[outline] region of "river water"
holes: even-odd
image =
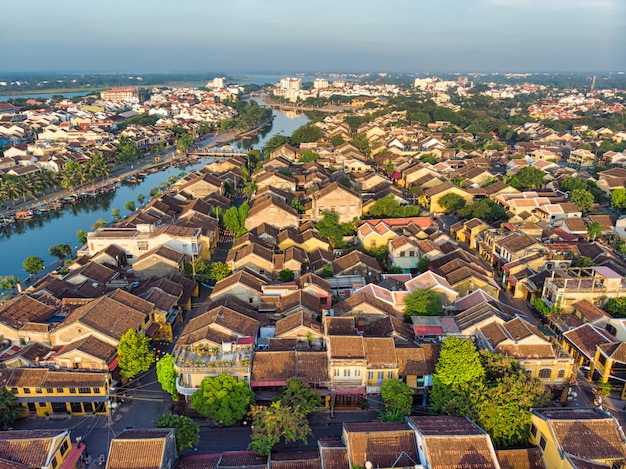
[[[185,168],[172,168],[146,176],[143,182],[133,185],[123,185],[114,193],[100,195],[90,199],[85,199],[71,206],[65,206],[62,211],[36,217],[25,223],[17,223],[8,231],[0,233],[0,275],[15,275],[23,279],[27,276],[22,265],[23,260],[32,255],[41,257],[47,265],[55,259],[48,252],[49,247],[57,244],[68,243],[72,246],[77,246],[76,231],[81,230],[89,231],[92,225],[100,218],[110,221],[112,208],[118,208],[123,216],[129,213],[123,208],[126,202],[134,200],[137,205],[136,198],[140,193],[149,198],[150,189],[168,180],[169,176],[178,176],[181,172],[201,168],[205,163],[201,162]],[[235,143],[238,148],[261,148],[268,139],[277,134],[289,136],[294,130],[307,122],[308,118],[302,115],[274,110],[274,122],[267,127],[256,137]]]

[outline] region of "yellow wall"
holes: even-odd
[[[562,460],[559,451],[557,444],[553,441],[551,432],[546,421],[533,414],[532,417],[532,423],[537,430],[535,435],[532,434],[532,426],[531,431],[530,443],[540,448],[542,452],[546,468],[551,469],[555,468],[564,469],[573,469],[571,465],[566,459]],[[541,449],[540,442],[542,436],[544,437],[546,442],[545,449]]]
[[[57,398],[62,397],[67,398],[65,404],[67,413],[71,415],[80,415],[91,414],[92,412],[88,402],[82,402],[80,411],[76,410],[72,410],[70,402],[74,402],[73,398],[78,397],[82,398],[87,397],[108,396],[108,386],[100,386],[94,393],[94,388],[89,386],[90,393],[79,393],[79,387],[73,387],[75,393],[70,393],[70,387],[58,388],[51,388],[49,393],[47,388],[26,388],[21,387],[15,388],[6,388],[10,391],[12,391],[17,398],[24,398],[35,397],[40,398],[48,396]],[[35,412],[38,417],[45,417],[54,413],[51,402],[35,402]],[[27,403],[21,403],[23,411],[23,415],[26,416],[30,414]],[[97,412],[100,414],[108,414],[108,403],[104,401],[104,412]],[[94,401],[93,406],[94,412],[97,405]],[[39,394],[35,391],[38,389],[42,390]]]

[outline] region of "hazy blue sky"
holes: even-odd
[[[426,72],[431,71],[602,71],[626,69],[626,0],[319,0],[315,1],[295,0],[109,0],[97,2],[93,0],[1,0],[2,13],[0,71],[91,71],[136,73],[198,71],[233,73],[247,72],[346,71]]]

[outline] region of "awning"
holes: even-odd
[[[251,383],[250,383],[252,387],[268,387],[285,386],[286,384],[286,380],[276,380],[274,381],[251,381]]]
[[[108,364],[108,367],[109,371],[112,371],[116,369],[118,365],[118,361],[116,356],[115,358],[111,359],[113,360]]]
[[[503,226],[504,227],[510,231],[517,231],[516,227],[509,223],[504,223]]]
[[[513,277],[509,277],[508,280],[509,284],[514,287],[515,285],[516,287],[517,280]]]
[[[443,335],[443,328],[439,326],[421,326],[413,325],[413,329],[416,336],[435,335]]]
[[[240,337],[239,339],[238,337],[236,343],[240,345],[249,345],[254,344],[254,337]]]
[[[85,451],[86,447],[85,443],[81,442],[79,447],[78,444],[72,444],[72,448],[66,457],[60,469],[75,469],[80,458],[84,451]]]
[[[153,323],[153,324],[149,326],[145,333],[145,335],[152,338],[158,329],[159,331],[160,325],[156,323]]]
[[[364,387],[354,387],[350,388],[334,388],[331,392],[337,395],[365,395],[366,393],[366,388]]]

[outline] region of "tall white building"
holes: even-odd
[[[285,89],[290,89],[295,90],[297,91],[301,89],[301,79],[297,78],[285,77],[287,78],[282,78],[280,81],[280,88]]]
[[[316,78],[313,83],[314,89],[324,89],[329,87],[329,84],[327,80],[322,78]]]
[[[215,77],[215,78],[207,83],[206,87],[212,89],[224,89],[226,85],[226,81],[225,77]]]

